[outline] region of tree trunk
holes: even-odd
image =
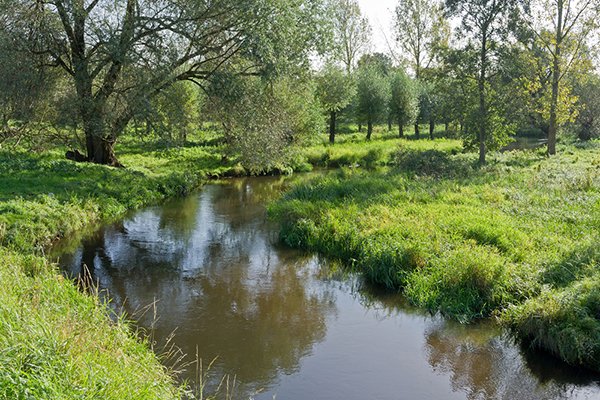
[[[403,122],[401,119],[398,121],[399,133],[399,138],[403,138],[404,136]]]
[[[362,123],[359,122],[358,125],[358,131],[361,132],[362,132]]]
[[[415,122],[414,129],[415,138],[418,139],[420,138],[419,122]]]
[[[552,91],[550,109],[550,114],[547,150],[548,155],[552,155],[556,154],[557,122],[557,107],[559,92],[560,68],[560,62],[561,44],[563,37],[562,29],[563,17],[563,0],[557,0],[558,14],[555,41],[555,49],[553,57],[552,86]]]
[[[335,141],[336,121],[336,112],[332,111],[330,114],[330,121],[329,138],[329,142],[333,145]]]
[[[430,119],[429,124],[429,132],[430,140],[434,140],[434,139],[435,121],[432,119]]]
[[[391,132],[392,130],[392,119],[390,118],[388,118],[388,132]]]
[[[373,132],[373,126],[372,121],[370,118],[367,123],[367,135],[366,139],[369,141],[371,140],[372,130]]]
[[[446,120],[444,128],[445,132],[445,134],[448,134],[449,130],[449,122],[447,121]]]
[[[86,139],[88,156],[88,161],[98,164],[107,165],[115,167],[122,167],[115,154],[114,147],[116,140],[114,137],[107,137],[86,135]]]
[[[480,118],[479,125],[479,164],[485,164],[486,160],[486,148],[485,144],[486,138],[487,113],[485,93],[486,70],[487,58],[487,35],[485,30],[482,35],[481,51],[480,56],[480,75],[478,80],[479,100],[479,114]]]

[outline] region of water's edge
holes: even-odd
[[[102,289],[110,293],[113,308],[126,310],[160,345],[175,331],[175,344],[188,354],[196,354],[196,347],[202,360],[215,360],[213,375],[228,374],[237,377],[237,398],[330,399],[395,398],[452,399],[501,398],[540,399],[600,397],[600,382],[594,374],[571,368],[544,354],[519,348],[491,322],[465,326],[428,315],[405,304],[401,296],[370,288],[357,278],[332,274],[327,261],[277,245],[277,227],[266,219],[264,205],[280,191],[286,178],[280,177],[233,179],[225,185],[208,184],[196,194],[128,214],[123,221],[106,225],[84,239],[61,245],[60,265],[71,277],[80,274],[85,263]],[[194,380],[196,371],[190,371],[184,378]],[[151,312],[140,313],[153,305]]]

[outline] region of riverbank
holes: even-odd
[[[450,148],[416,149],[404,146],[393,155],[387,170],[374,172],[346,169],[334,176],[323,177],[295,187],[271,208],[271,214],[282,222],[281,237],[289,245],[315,251],[343,261],[372,281],[390,288],[401,289],[414,304],[465,322],[495,315],[534,345],[548,350],[569,363],[600,370],[600,300],[599,241],[600,211],[600,142],[577,146],[563,146],[557,157],[546,158],[541,150],[491,155],[489,165],[478,168],[474,154],[458,154]]]
[[[0,398],[92,398],[115,399],[162,399],[181,398],[184,390],[160,363],[149,342],[144,339],[123,319],[114,320],[107,308],[97,297],[83,294],[69,281],[62,278],[55,266],[43,256],[45,249],[57,239],[74,235],[95,224],[117,218],[129,210],[157,203],[167,198],[184,195],[196,189],[210,177],[237,173],[234,166],[223,165],[219,153],[208,148],[194,147],[151,152],[123,151],[122,162],[129,168],[117,169],[65,160],[61,151],[38,153],[0,151],[0,280],[5,288],[0,293]]]
[[[120,160],[127,168],[117,169],[99,165],[72,162],[64,158],[64,150],[56,149],[40,153],[0,150],[0,277],[6,289],[0,292],[0,398],[47,398],[160,399],[181,398],[185,388],[178,386],[174,377],[160,363],[160,354],[154,354],[149,343],[122,319],[115,320],[108,308],[95,297],[80,293],[73,283],[62,278],[56,266],[44,255],[51,245],[62,238],[81,234],[98,224],[117,219],[129,211],[191,193],[211,178],[246,175],[246,171],[238,164],[224,157],[222,145],[193,145],[168,149],[128,139],[118,148]],[[289,170],[312,170],[304,155],[299,155],[297,164]]]

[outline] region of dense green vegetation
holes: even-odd
[[[574,364],[582,363],[598,370],[600,322],[597,318],[598,307],[599,251],[600,159],[600,143],[595,142],[582,146],[563,146],[560,157],[547,159],[541,150],[493,154],[491,164],[480,167],[474,154],[457,154],[451,142],[433,142],[428,146],[411,146],[411,141],[394,144],[389,168],[376,171],[342,169],[339,173],[319,178],[295,187],[271,208],[271,213],[282,222],[282,239],[289,245],[317,251],[339,259],[374,282],[393,288],[400,288],[413,303],[463,321],[496,315],[520,334]]]
[[[182,397],[183,391],[175,386],[173,380],[149,349],[148,343],[139,340],[125,320],[112,321],[98,297],[84,295],[69,281],[64,280],[44,258],[21,255],[0,247],[0,279],[4,285],[0,297],[0,399],[99,399],[173,399]]]
[[[10,288],[0,295],[0,395],[19,398],[42,397],[165,398],[180,395],[165,370],[123,322],[111,322],[105,307],[61,280],[43,255],[53,241],[142,206],[191,192],[209,177],[308,171],[316,167],[343,167],[339,173],[296,187],[272,209],[282,223],[285,242],[339,258],[377,283],[402,290],[414,303],[464,321],[495,314],[520,334],[568,361],[600,369],[598,230],[599,106],[598,41],[600,6],[593,0],[405,0],[396,4],[390,53],[370,53],[373,31],[357,0],[82,1],[56,0],[32,4],[27,0],[0,0],[0,179],[0,276]],[[546,149],[520,153],[495,153],[517,136],[546,140]],[[329,119],[329,141],[321,136]],[[115,367],[122,355],[126,367]]]

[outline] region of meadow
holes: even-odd
[[[271,216],[281,222],[281,238],[288,245],[313,251],[338,259],[373,282],[404,293],[413,304],[464,322],[480,318],[495,317],[533,345],[548,350],[565,361],[600,370],[600,271],[598,267],[600,260],[600,143],[562,145],[558,156],[547,159],[543,149],[492,153],[488,164],[479,167],[474,154],[460,152],[453,141],[445,140],[419,142],[396,140],[363,146],[361,152],[377,151],[379,162],[364,163],[366,168],[353,168],[354,159],[338,172],[297,185],[270,207]],[[324,154],[353,154],[352,144],[326,150]]]
[[[297,154],[287,172],[327,168],[337,170],[296,186],[269,208],[272,216],[281,222],[281,238],[285,243],[336,258],[371,281],[394,290],[401,290],[413,304],[464,322],[495,316],[519,335],[571,362],[600,370],[600,324],[597,317],[600,307],[599,239],[600,213],[600,143],[562,145],[558,157],[546,158],[541,150],[492,154],[489,164],[479,168],[475,155],[463,152],[460,141],[453,139],[399,139],[379,126],[372,141],[366,142],[362,133],[341,134],[333,147],[323,137]],[[175,148],[125,137],[118,149],[123,169],[64,160],[64,151],[54,147],[38,153],[22,150],[0,150],[0,278],[6,287],[0,294],[0,398],[180,398],[191,395],[185,383],[178,382],[174,372],[161,365],[161,352],[123,316],[117,316],[97,297],[82,293],[73,282],[63,278],[47,254],[48,249],[60,238],[78,235],[96,225],[123,216],[125,212],[198,190],[208,179],[247,174],[241,166],[230,159],[217,139]]]

